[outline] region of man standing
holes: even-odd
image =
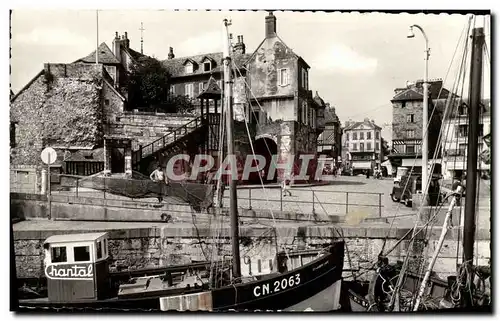
[[[156,169],[150,174],[150,179],[157,183],[159,187],[158,200],[160,204],[162,202],[165,189],[165,187],[168,183],[168,182],[164,173],[162,169],[161,165],[158,165]]]

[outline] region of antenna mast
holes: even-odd
[[[143,27],[143,22],[141,22],[141,28],[139,29],[141,32],[141,54],[143,54],[143,32],[145,29]]]

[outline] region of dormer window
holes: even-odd
[[[189,62],[185,65],[185,72],[186,74],[190,74],[193,73],[193,64]]]
[[[204,71],[207,72],[211,70],[212,69],[211,64],[211,62],[209,61],[205,61],[203,64]]]

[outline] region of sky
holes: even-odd
[[[276,11],[278,35],[294,52],[302,57],[311,67],[309,74],[310,89],[316,92],[334,107],[342,123],[348,120],[362,121],[366,117],[372,119],[383,128],[383,137],[391,140],[392,106],[390,101],[394,95],[394,89],[405,86],[407,81],[422,79],[424,74],[424,37],[415,29],[416,38],[407,39],[409,25],[418,24],[424,29],[428,37],[431,50],[429,65],[429,78],[442,78],[447,88],[452,88],[458,74],[459,62],[463,49],[454,54],[468,20],[467,15],[431,14],[341,13]],[[44,63],[70,63],[94,51],[97,43],[106,42],[110,48],[116,30],[121,34],[127,30],[131,48],[140,51],[141,21],[144,25],[144,53],[162,60],[167,58],[169,47],[173,47],[176,57],[222,51],[222,20],[227,17],[233,21],[230,30],[234,36],[243,35],[248,53],[252,53],[264,38],[266,12],[204,11],[100,10],[97,29],[96,10],[31,10],[21,9],[13,11],[11,22],[11,89],[16,93],[42,69]],[[485,61],[484,98],[490,97],[489,61]],[[483,17],[476,16],[476,27],[484,27],[489,42],[489,21]]]

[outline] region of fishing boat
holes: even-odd
[[[457,182],[447,194],[446,199],[451,201],[445,216],[440,236],[434,252],[424,273],[415,273],[408,270],[409,254],[403,260],[391,265],[386,256],[393,250],[405,239],[411,236],[410,244],[426,227],[436,216],[439,211],[422,227],[418,228],[417,224],[405,234],[393,248],[385,253],[381,252],[375,265],[376,269],[372,279],[364,282],[356,282],[356,280],[344,281],[343,284],[349,297],[349,307],[351,311],[366,312],[383,312],[437,310],[449,312],[466,311],[470,312],[475,311],[491,312],[491,290],[487,284],[491,282],[491,266],[476,266],[472,264],[474,257],[474,248],[477,174],[478,154],[478,135],[481,94],[482,70],[482,61],[484,45],[484,33],[483,28],[473,28],[470,71],[468,152],[467,157],[467,182]],[[448,276],[446,281],[432,274],[434,265],[444,242],[445,236],[452,226],[451,215],[455,206],[459,204],[465,194],[465,216],[462,234],[463,258],[456,275]],[[422,186],[424,196],[428,187]],[[465,34],[469,35],[470,21],[468,27]],[[447,103],[447,108],[451,105]]]
[[[340,309],[344,252],[344,242],[335,240],[323,248],[297,251],[278,251],[273,258],[240,258],[239,222],[235,177],[229,181],[229,211],[231,227],[232,259],[228,261],[214,261],[194,266],[186,266],[182,269],[156,269],[154,273],[143,271],[147,275],[133,277],[127,282],[114,286],[110,280],[109,261],[109,233],[93,233],[50,236],[44,243],[44,269],[47,280],[47,296],[19,300],[19,310],[37,311],[50,309],[92,311],[217,311],[335,311]],[[224,20],[224,81],[225,85],[224,98],[227,147],[227,154],[232,155],[234,150],[233,127],[231,59],[229,45],[228,20]],[[242,264],[248,269],[242,273]],[[259,267],[252,271],[252,266]]]

